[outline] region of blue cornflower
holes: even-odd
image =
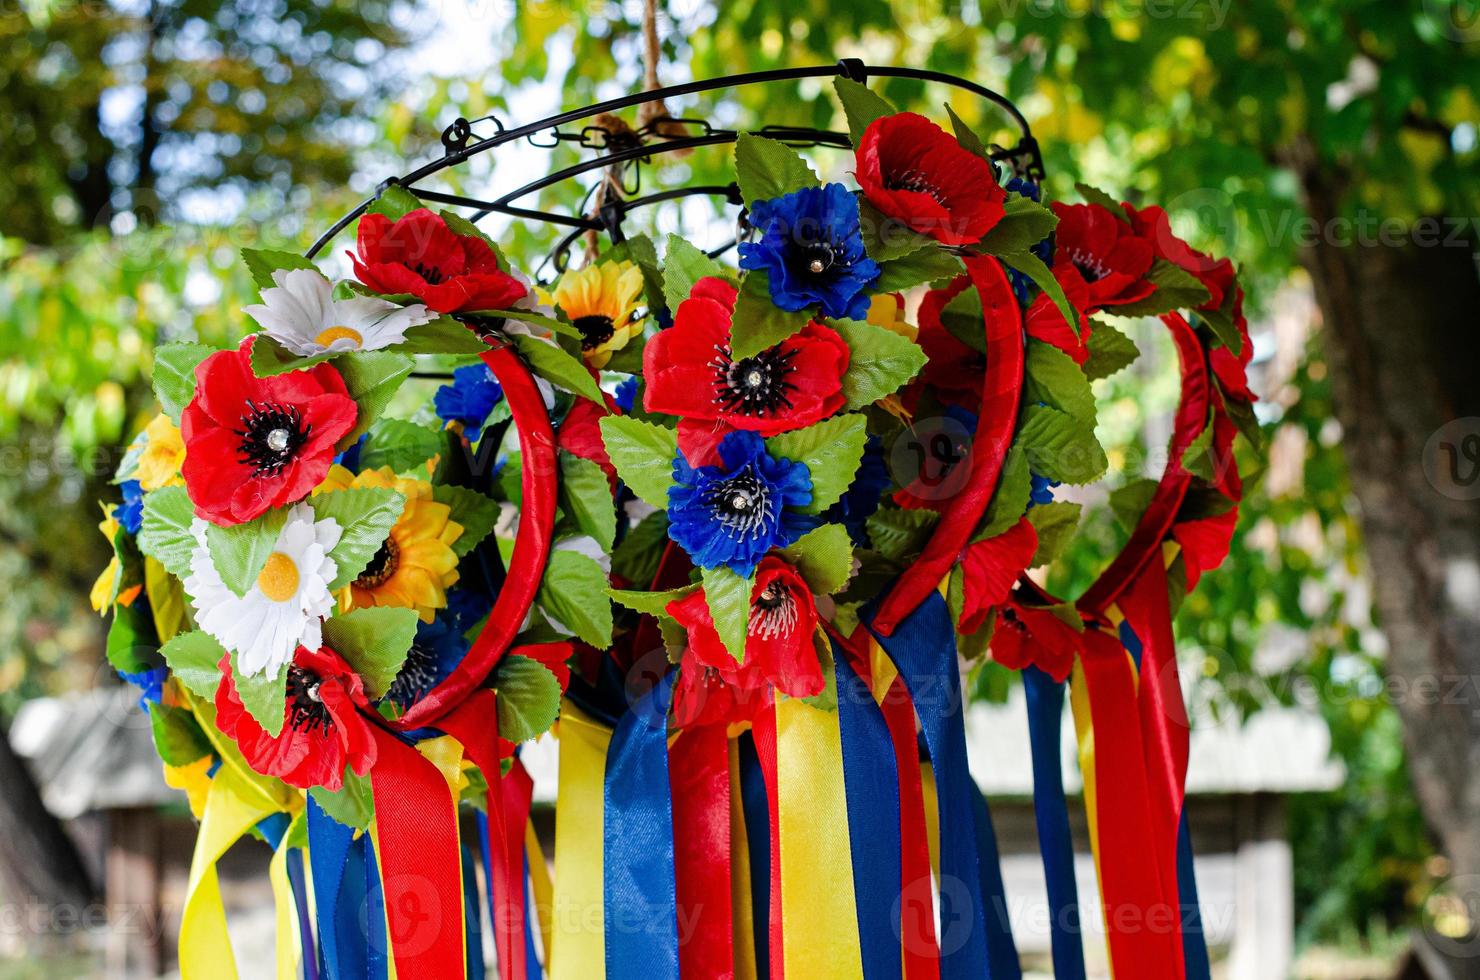
[[[1047,504],[1054,501],[1054,496],[1052,488],[1059,486],[1060,482],[1030,471],[1030,498],[1029,507],[1036,505]]]
[[[445,421],[458,421],[463,424],[465,433],[471,444],[477,442],[484,424],[495,407],[503,398],[502,390],[487,366],[481,363],[458,368],[454,371],[452,384],[441,386],[434,396],[434,405],[437,416]]]
[[[617,385],[613,397],[623,414],[630,414],[634,405],[638,387],[638,382],[636,376],[629,376]]]
[[[368,432],[360,436],[355,442],[337,455],[334,462],[357,474],[360,470],[360,458],[362,450],[368,439]]]
[[[880,267],[867,257],[860,232],[857,199],[841,184],[832,183],[819,188],[806,188],[772,199],[755,202],[750,209],[749,222],[762,233],[759,241],[739,245],[740,267],[749,270],[766,270],[772,299],[778,308],[792,312],[819,306],[827,317],[865,319],[870,303],[864,289],[879,277]]]
[[[122,502],[114,507],[113,516],[119,523],[120,527],[128,533],[135,534],[139,531],[141,525],[143,502],[143,491],[139,481],[131,479],[123,482],[120,486]]]
[[[1013,177],[1004,185],[1006,190],[1017,193],[1036,202],[1041,200],[1041,189],[1037,184],[1019,177]],[[1032,281],[1015,269],[1008,269],[1009,279],[1020,306],[1026,307],[1029,302],[1029,287]],[[1030,251],[1048,265],[1052,264],[1053,241],[1051,237],[1034,245]]]
[[[138,672],[118,672],[121,678],[140,689],[141,693],[138,703],[141,710],[147,711],[149,703],[158,704],[162,702],[163,685],[168,677],[168,669],[162,666]]]
[[[892,481],[885,461],[882,441],[877,436],[869,436],[857,471],[848,489],[839,500],[823,513],[825,521],[844,524],[855,546],[868,547],[866,521],[878,508],[881,496]]]
[[[687,551],[694,563],[705,569],[727,564],[734,572],[748,578],[768,549],[789,545],[818,524],[817,518],[795,511],[812,500],[811,474],[806,464],[768,456],[763,439],[754,432],[739,431],[728,434],[718,447],[723,465],[690,467],[680,451],[673,464],[676,485],[669,488],[669,536]]]
[[[464,657],[470,645],[464,637],[455,617],[446,610],[439,610],[430,623],[418,622],[416,633],[402,666],[386,695],[389,700],[404,708],[414,704],[444,680]]]

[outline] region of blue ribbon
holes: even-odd
[[[527,980],[542,980],[543,972],[539,961],[534,927],[536,911],[530,900],[530,890],[527,883],[530,879],[529,860],[526,852],[523,864],[524,898],[525,913],[524,918],[524,927],[526,950],[526,968]]]
[[[1034,808],[1051,918],[1051,942],[1055,977],[1059,980],[1082,980],[1086,978],[1074,859],[1074,850],[1062,777],[1061,732],[1065,686],[1031,664],[1022,671],[1027,705],[1033,773]]]
[[[742,810],[745,824],[750,876],[753,939],[758,980],[768,980],[770,967],[769,948],[770,850],[769,800],[763,772],[753,738],[747,730],[737,741]]]
[[[294,898],[299,928],[302,953],[301,963],[303,980],[319,980],[318,961],[313,930],[310,921],[310,907],[307,894],[303,850],[294,847],[287,855],[287,871]]]
[[[964,728],[964,707],[957,662],[954,628],[944,599],[933,591],[888,637],[876,636],[881,647],[892,660],[908,688],[919,716],[937,783],[940,847],[941,976],[998,979],[1018,977],[1017,956],[1007,924],[999,915],[989,931],[987,905],[994,897],[986,897],[982,886],[993,879],[983,868],[982,838],[978,838],[977,791],[969,773]],[[875,608],[866,609],[864,622],[871,625]],[[1000,869],[994,875],[1000,889]]]
[[[480,902],[475,871],[475,856],[472,849],[466,845],[460,847],[464,898],[464,913],[466,944],[467,980],[484,980],[485,968],[481,928]]]
[[[671,671],[618,721],[609,746],[605,768],[603,841],[606,977],[610,980],[678,980],[678,944],[674,846],[667,744],[667,709],[675,676]]]
[[[898,916],[901,898],[901,837],[898,775],[893,744],[886,722],[868,687],[855,672],[842,648],[833,646],[849,836],[864,980],[898,980],[902,975],[902,956]]]
[[[1000,865],[1000,857],[992,819],[986,798],[972,780],[973,799],[978,849],[981,859],[982,904],[985,911],[988,956],[992,976],[1006,980],[1021,980],[1021,965],[1011,928],[1011,922]]]
[[[378,980],[387,976],[383,897],[374,853],[368,834],[360,834],[330,817],[310,795],[308,803],[309,862],[315,886],[316,913],[319,941],[319,971],[326,980]]]

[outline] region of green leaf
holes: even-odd
[[[1149,504],[1159,485],[1157,480],[1146,478],[1139,478],[1111,491],[1109,495],[1109,505],[1117,523],[1128,533],[1133,532]]]
[[[120,673],[138,673],[157,665],[159,643],[147,597],[141,596],[128,606],[114,605],[113,618],[107,634],[105,652],[109,664]]]
[[[1093,426],[1096,416],[1096,405],[1089,381],[1071,356],[1050,344],[1031,338],[1027,344],[1026,354],[1024,402],[1031,403],[1041,402],[1061,409]]]
[[[899,219],[886,215],[861,197],[858,202],[860,214],[860,231],[868,256],[878,262],[883,263],[901,258],[921,249],[937,245],[934,239],[916,232]]]
[[[1255,452],[1263,454],[1264,446],[1264,433],[1251,404],[1234,397],[1230,397],[1224,392],[1220,380],[1219,389],[1223,405],[1230,418]]]
[[[943,306],[940,317],[942,324],[951,335],[976,352],[984,354],[986,350],[984,316],[980,294],[973,287],[961,291]]]
[[[794,566],[806,581],[813,594],[829,595],[842,589],[848,582],[853,566],[853,545],[846,528],[838,524],[825,524],[807,533],[782,551],[783,557]]]
[[[706,601],[717,632],[726,649],[739,664],[744,662],[748,624],[751,608],[751,595],[754,583],[753,578],[743,578],[727,566],[702,569],[702,579]]]
[[[615,601],[630,609],[655,616],[668,616],[666,608],[669,603],[683,598],[695,592],[698,585],[690,585],[679,588],[656,592],[618,589],[607,589],[607,595]]]
[[[374,698],[384,697],[402,667],[415,636],[419,618],[415,609],[387,606],[373,606],[352,610],[325,620],[322,627],[324,644],[338,653],[363,680],[367,691]]]
[[[182,708],[166,706],[158,703],[149,703],[148,708],[153,738],[157,752],[164,763],[171,766],[184,766],[195,762],[213,752],[210,742],[190,711]]]
[[[443,434],[411,422],[393,418],[382,418],[372,425],[360,456],[360,466],[363,471],[388,466],[395,473],[404,473],[418,467],[443,449],[444,443]]]
[[[1140,353],[1134,342],[1124,333],[1108,322],[1094,319],[1091,323],[1091,331],[1086,343],[1089,355],[1082,367],[1084,374],[1091,380],[1109,377],[1134,362]]]
[[[1228,348],[1233,354],[1238,355],[1242,353],[1243,339],[1235,323],[1234,312],[1237,290],[1229,289],[1225,294],[1220,307],[1215,310],[1198,311],[1198,318],[1214,335],[1219,345]]]
[[[608,248],[600,255],[600,260],[621,261],[625,260],[635,262],[643,271],[645,302],[650,310],[658,310],[665,306],[663,279],[655,246],[651,238],[645,234],[638,234]]]
[[[1155,316],[1178,310],[1195,309],[1208,301],[1210,297],[1208,289],[1192,274],[1167,260],[1158,258],[1154,262],[1144,278],[1156,287],[1155,292],[1140,301],[1107,308],[1102,312],[1126,317]]]
[[[479,354],[489,349],[488,345],[468,326],[452,316],[444,315],[434,320],[407,329],[402,343],[394,348],[404,353],[423,354]]]
[[[610,646],[613,622],[611,605],[606,593],[609,583],[607,575],[596,561],[575,551],[556,550],[551,553],[540,587],[537,600],[544,610],[584,641],[600,649]]]
[[[374,807],[372,787],[368,776],[360,776],[346,768],[342,788],[338,791],[332,792],[321,786],[313,787],[308,791],[310,796],[333,819],[346,826],[367,831],[374,817]]]
[[[568,338],[578,339],[581,333],[573,324],[531,310],[519,309],[504,309],[480,315],[490,319],[502,321],[513,320],[535,325]]]
[[[1054,501],[1049,503],[1036,505],[1026,512],[1038,535],[1038,545],[1030,567],[1036,567],[1047,564],[1061,555],[1073,537],[1078,524],[1081,508],[1081,504],[1063,501]]]
[[[158,561],[167,570],[182,581],[191,574],[190,561],[197,543],[191,531],[195,510],[184,486],[173,486],[157,489],[145,495],[140,529],[136,540],[141,551]]]
[[[1080,315],[1069,302],[1061,285],[1048,267],[1035,255],[1027,250],[997,255],[1001,261],[1026,276],[1051,298],[1077,337],[1080,332]]]
[[[942,248],[925,246],[896,259],[881,263],[881,276],[870,286],[871,291],[881,293],[902,291],[918,284],[953,277],[965,272],[960,257]]]
[[[701,250],[685,239],[671,233],[667,240],[663,274],[665,300],[669,310],[676,311],[680,303],[689,296],[694,284],[700,279],[712,276],[728,278],[721,266]]]
[[[501,661],[494,676],[493,685],[497,693],[496,706],[500,736],[516,743],[532,739],[549,730],[558,718],[561,692],[558,679],[545,665],[531,658],[515,654],[506,657]]]
[[[171,343],[155,348],[152,375],[153,389],[163,411],[175,424],[179,424],[182,411],[194,396],[196,383],[195,368],[217,350],[199,343]]]
[[[561,507],[575,522],[582,533],[589,535],[599,543],[604,551],[611,551],[616,531],[616,517],[614,501],[606,474],[596,462],[565,452],[560,452],[560,465],[559,502]]]
[[[646,586],[654,580],[667,542],[668,520],[665,509],[653,512],[629,529],[613,552],[613,573],[631,584]]]
[[[354,444],[380,416],[413,368],[413,360],[409,355],[383,351],[364,352],[352,350],[337,357],[334,366],[343,378],[349,395],[358,405],[358,414],[355,425],[336,445],[336,449],[342,450]]]
[[[288,514],[288,508],[278,508],[266,512],[254,520],[227,527],[209,523],[206,527],[207,544],[212,561],[224,584],[237,596],[243,596],[251,589],[273,551]]]
[[[737,299],[731,326],[731,358],[736,361],[753,356],[785,340],[802,329],[809,320],[808,310],[789,312],[781,309],[772,300],[767,272],[756,270],[748,273],[743,279]]]
[[[851,350],[849,364],[843,379],[843,391],[849,409],[862,408],[892,394],[912,379],[929,360],[919,345],[892,331],[863,321],[849,320],[829,320],[828,324],[840,334]]]
[[[405,498],[398,492],[385,488],[364,487],[330,491],[312,496],[309,501],[317,520],[334,519],[341,528],[340,541],[330,553],[337,566],[335,579],[330,584],[331,590],[337,590],[349,584],[362,573],[386,539],[405,508]]]
[[[236,654],[232,653],[230,661],[230,667],[237,692],[247,713],[272,737],[277,737],[281,732],[285,722],[286,710],[286,685],[288,669],[286,664],[282,666],[272,675],[261,674],[246,675],[239,669]]]
[[[1006,201],[1004,217],[983,236],[980,246],[985,254],[1001,256],[1025,253],[1031,248],[1051,235],[1058,222],[1057,216],[1048,208],[1026,197],[1012,193]]]
[[[950,120],[958,143],[965,149],[981,158],[990,162],[990,156],[985,144],[977,133],[960,118],[949,103],[945,103],[944,107]]]
[[[277,287],[271,275],[274,271],[302,269],[318,271],[313,261],[293,252],[242,248],[241,255],[256,285],[261,289]]]
[[[901,562],[919,553],[931,535],[941,515],[934,511],[923,509],[906,509],[895,507],[882,507],[866,521],[870,540],[879,554],[893,561]]]
[[[582,360],[568,353],[560,347],[528,335],[514,335],[509,338],[536,374],[560,388],[604,406],[605,402],[598,384]]]
[[[609,415],[602,418],[599,423],[604,444],[620,477],[635,494],[653,507],[666,511],[668,504],[668,488],[673,485],[673,465],[678,452],[675,431],[662,426],[628,417]]]
[[[221,678],[220,662],[225,653],[218,640],[201,630],[180,634],[162,646],[160,652],[173,675],[192,693],[208,701],[213,701]]]
[[[748,133],[740,133],[736,140],[735,155],[737,179],[744,201],[752,207],[757,201],[773,199],[804,188],[821,186],[818,177],[802,157],[792,148],[780,142]]]
[[[973,543],[1003,534],[1015,525],[1027,509],[1031,491],[1031,477],[1026,454],[1015,444],[1010,450],[1005,460],[997,488],[988,507],[979,530],[972,538]]]
[[[1107,193],[1091,185],[1081,182],[1076,182],[1074,186],[1087,203],[1100,205],[1110,211],[1123,222],[1130,225],[1130,219],[1124,208],[1123,204]]]
[[[407,189],[397,184],[392,184],[380,192],[378,198],[367,208],[367,212],[382,214],[394,221],[399,219],[414,210],[424,207],[423,202]]]
[[[1210,482],[1216,479],[1216,469],[1212,446],[1215,427],[1209,422],[1183,452],[1180,462],[1182,467],[1195,476]]]
[[[450,546],[459,557],[465,556],[481,543],[494,528],[500,515],[500,507],[498,502],[477,491],[462,487],[438,484],[433,487],[434,500],[450,507],[449,520],[463,526],[463,532]]]
[[[846,414],[794,431],[767,438],[765,442],[769,454],[805,464],[811,473],[812,499],[801,511],[811,514],[820,513],[838,500],[852,482],[858,468],[867,438],[867,420],[862,414]]]
[[[863,135],[869,124],[878,118],[894,114],[897,110],[886,100],[862,84],[840,76],[833,79],[834,88],[843,107],[848,121],[850,136],[855,147],[859,145]]]
[[[250,358],[250,364],[253,375],[259,378],[271,377],[299,370],[304,370],[339,356],[340,352],[328,351],[308,356],[296,355],[267,336],[259,335],[253,343]]]
[[[1056,408],[1036,405],[1026,409],[1024,422],[1020,430],[1019,438],[1027,454],[1032,471],[1064,483],[1079,485],[1090,483],[1104,473],[1108,463],[1103,450],[1095,436],[1092,426]]]

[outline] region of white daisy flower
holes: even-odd
[[[197,624],[237,656],[237,668],[245,675],[274,674],[291,660],[299,644],[313,650],[322,646],[321,621],[332,613],[336,602],[328,587],[338,573],[336,561],[328,554],[339,542],[343,530],[333,518],[316,521],[313,509],[305,503],[293,506],[260,575],[244,596],[237,596],[225,585],[210,556],[206,536],[207,523],[197,517],[191,526],[197,545],[191,559],[191,573],[183,583],[195,609]]]
[[[298,356],[312,356],[328,351],[377,350],[402,342],[406,329],[432,321],[438,316],[421,303],[403,307],[381,298],[360,296],[344,300],[333,299],[333,284],[315,269],[274,270],[272,277],[277,286],[261,290],[262,303],[244,307],[244,311],[262,326],[264,334]]]

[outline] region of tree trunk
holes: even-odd
[[[45,911],[68,907],[70,921],[78,922],[85,907],[95,899],[95,890],[75,845],[58,820],[44,806],[37,787],[24,761],[13,752],[6,730],[0,729],[0,808],[0,889],[12,907]],[[31,922],[63,922],[69,919],[39,915],[20,918],[22,927]],[[27,937],[38,942],[46,937]]]
[[[1391,697],[1403,721],[1409,768],[1420,805],[1456,876],[1476,876],[1454,883],[1480,913],[1480,498],[1480,343],[1475,327],[1480,294],[1473,239],[1450,232],[1466,225],[1444,221],[1406,228],[1401,240],[1353,242],[1341,222],[1341,190],[1322,167],[1300,167],[1309,214],[1324,233],[1302,251],[1324,319],[1324,341],[1336,409],[1370,563],[1376,610],[1389,646],[1386,663]]]

